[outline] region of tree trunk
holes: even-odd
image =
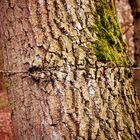
[[[135,43],[136,53],[135,54],[136,64],[139,68],[140,64],[140,1],[138,0],[133,0],[135,1],[129,0],[132,8],[134,19],[134,25],[135,29],[134,27],[135,37],[134,35]]]
[[[126,42],[128,46],[128,48],[127,53],[132,62],[135,63],[135,56],[134,58],[135,50],[134,35],[134,24],[133,26],[134,19],[132,13],[132,9],[130,5],[129,0],[115,0],[115,4],[117,16],[120,24],[121,24],[122,34],[123,32],[123,37]]]
[[[135,65],[136,69],[134,70],[135,76],[135,81],[136,89],[139,97],[140,99],[140,85],[139,87],[140,83],[140,76],[139,78],[140,74],[140,1],[138,0],[133,0],[135,1],[129,0],[130,4],[132,8],[132,12],[134,17],[134,35],[135,51]]]
[[[119,25],[115,15],[115,12],[112,0],[42,0],[9,0],[0,0],[1,17],[0,21],[1,35],[0,44],[3,49],[4,59],[4,66],[7,77],[7,90],[12,112],[13,129],[16,140],[107,140],[138,140],[140,135],[139,122],[139,106],[137,96],[133,86],[133,77],[130,68],[131,65],[127,57],[125,52],[127,48],[122,38]]]

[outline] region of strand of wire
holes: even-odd
[[[8,70],[0,70],[0,73],[15,74],[22,73],[32,73],[29,71],[22,71]],[[129,68],[133,70],[140,70],[140,67],[104,67],[107,68]],[[47,70],[39,70],[39,72],[45,72],[49,71],[49,69]],[[99,66],[98,68],[100,68]],[[96,67],[95,66],[95,68],[96,68]]]

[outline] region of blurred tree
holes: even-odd
[[[126,54],[127,47],[123,39],[114,9],[113,0],[85,0],[81,1],[77,0],[73,1],[63,0],[58,1],[34,0],[29,1],[23,0],[14,1],[0,0],[0,12],[1,16],[0,23],[0,33],[1,37],[0,42],[4,56],[4,68],[8,71],[7,78],[9,82],[7,89],[12,111],[13,128],[16,140],[92,140],[121,140],[130,139],[132,140],[139,139],[140,134],[139,123],[139,107],[136,92],[134,91],[132,73],[130,69],[131,64]]]
[[[133,23],[134,21],[132,13],[132,9],[130,5],[129,0],[115,0],[115,4],[117,15],[118,18],[121,25],[123,36],[123,37],[125,40],[128,46],[128,50],[127,52],[129,56],[130,57],[132,62],[135,63],[135,50],[134,35],[134,27]]]
[[[139,87],[140,83],[140,1],[138,0],[129,0],[130,4],[132,8],[134,19],[134,35],[135,51],[135,56],[134,54],[135,58],[135,66],[136,68],[134,69],[135,77],[135,82],[136,88],[139,96],[140,98],[140,85]]]
[[[135,29],[134,27],[135,37],[134,35],[135,43],[136,51],[135,56],[136,62],[136,66],[140,67],[140,1],[138,0],[129,0],[130,3],[132,8],[134,19],[134,25]]]

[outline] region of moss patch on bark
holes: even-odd
[[[93,21],[92,26],[88,29],[93,30],[93,31],[96,35],[96,37],[94,41],[91,45],[91,47],[95,53],[96,57],[97,55],[97,60],[100,61],[110,62],[114,65],[124,66],[130,66],[131,64],[130,60],[129,59],[126,54],[127,46],[122,37],[122,34],[120,28],[115,12],[114,8],[113,3],[107,3],[106,0],[101,0],[99,1],[101,2],[97,3],[97,7],[94,13]]]

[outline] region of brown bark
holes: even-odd
[[[0,43],[3,49],[5,70],[9,70],[7,75],[9,84],[7,88],[12,111],[12,116],[15,138],[17,140],[101,140],[111,139],[118,140],[123,140],[127,139],[138,140],[140,135],[139,124],[139,118],[138,102],[136,92],[134,91],[132,74],[129,68],[123,66],[111,67],[107,63],[99,62],[96,57],[93,51],[89,46],[94,40],[95,33],[88,29],[92,24],[93,13],[98,6],[100,5],[101,1],[82,0],[60,0],[56,1],[36,0],[19,0],[15,1],[1,0],[0,3],[1,15],[0,30],[1,36]]]

